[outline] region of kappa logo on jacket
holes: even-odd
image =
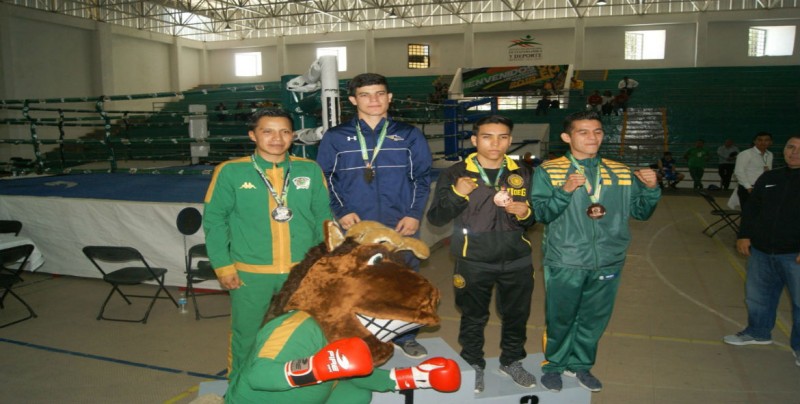
[[[346,136],[346,140],[349,141],[355,141],[357,140],[357,136]]]
[[[256,189],[256,188],[251,182],[247,181],[245,181],[240,187],[240,189]]]

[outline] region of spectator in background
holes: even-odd
[[[772,134],[767,132],[760,132],[756,134],[754,141],[754,147],[744,150],[737,155],[734,171],[738,182],[736,194],[738,197],[738,204],[743,210],[756,181],[763,173],[772,169],[773,161],[773,155],[768,149],[772,144]],[[729,206],[735,203],[729,201]]]
[[[657,169],[658,181],[662,188],[664,187],[663,181],[667,181],[666,186],[675,189],[678,183],[684,179],[684,175],[678,172],[676,166],[676,162],[673,158],[671,152],[665,151],[662,158],[657,161]]]
[[[587,111],[591,111],[602,112],[603,98],[600,94],[599,90],[595,90],[587,99],[587,103],[586,107]]]
[[[734,143],[732,139],[726,139],[723,145],[719,146],[717,150],[717,155],[719,160],[718,165],[718,171],[721,181],[721,188],[724,190],[728,190],[730,185],[731,180],[735,166],[736,156],[738,155],[739,149]]]
[[[635,80],[628,77],[629,76],[624,76],[622,80],[618,84],[618,89],[627,91],[628,96],[632,96],[634,89],[638,87],[639,83]]]
[[[702,178],[704,174],[705,165],[710,160],[710,153],[704,146],[704,142],[702,139],[698,139],[695,144],[695,147],[691,148],[685,152],[684,157],[688,162],[688,166],[691,177],[693,181],[693,189],[703,189],[704,187],[702,182]]]
[[[243,101],[239,101],[236,106],[236,110],[235,115],[237,121],[241,121],[244,122],[248,120],[250,113],[248,113],[246,109],[245,104]]]
[[[575,76],[572,76],[570,80],[570,89],[576,91],[581,92],[579,93],[583,94],[584,86],[584,81],[576,78]]]
[[[731,345],[772,344],[771,334],[776,322],[776,311],[784,288],[786,288],[791,302],[793,322],[789,345],[793,352],[796,366],[800,366],[800,283],[800,188],[800,134],[789,139],[783,151],[786,166],[762,174],[754,184],[748,202],[743,208],[741,225],[736,244],[738,252],[747,257],[747,275],[745,283],[745,295],[747,307],[747,327],[738,333],[724,337],[724,342]]]
[[[603,91],[602,100],[602,115],[610,115],[614,110],[614,96],[610,90]]]
[[[614,97],[613,102],[613,108],[615,115],[620,115],[620,113],[625,113],[627,110],[627,105],[629,98],[629,96],[625,89],[621,89],[619,93]]]
[[[541,114],[546,115],[551,104],[549,98],[549,96],[545,94],[542,97],[537,103],[537,107],[535,113],[537,116]]]
[[[217,117],[219,122],[220,121],[225,121],[227,116],[227,109],[224,103],[220,102],[215,108],[215,111],[218,111]]]

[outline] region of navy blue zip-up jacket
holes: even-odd
[[[370,184],[364,178],[365,167],[354,125],[359,124],[367,145],[369,158],[372,158],[380,131],[387,120],[382,119],[373,131],[363,120],[356,118],[326,131],[320,144],[317,159],[329,184],[331,207],[334,216],[338,219],[350,213],[356,213],[361,220],[374,220],[392,228],[404,217],[412,217],[421,221],[430,191],[430,172],[432,159],[426,138],[417,127],[388,119],[389,125],[385,139],[373,164],[375,176]]]

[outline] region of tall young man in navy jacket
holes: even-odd
[[[393,120],[387,115],[392,98],[385,76],[371,73],[356,75],[349,83],[349,100],[357,108],[357,117],[328,130],[320,143],[317,160],[328,180],[332,211],[339,224],[346,230],[362,220],[378,221],[405,236],[418,236],[419,230],[430,188],[431,153],[423,133],[416,127]],[[413,332],[399,337],[394,341],[408,357],[419,358],[427,355],[426,349],[417,342]],[[417,270],[419,263],[413,255],[407,254],[409,264]]]

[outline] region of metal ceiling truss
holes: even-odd
[[[202,41],[214,41],[399,28],[416,28],[448,25],[530,21],[552,19],[685,13],[724,11],[755,11],[787,9],[796,9],[800,0],[606,0],[608,4],[598,5],[596,0],[149,0],[0,0],[6,3],[54,13],[95,20],[158,33]]]

